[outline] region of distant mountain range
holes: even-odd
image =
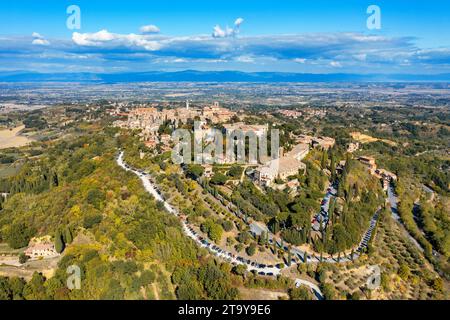
[[[322,74],[301,73],[259,72],[250,73],[235,71],[199,71],[187,70],[176,72],[162,72],[156,71],[128,73],[48,73],[23,72],[19,71],[11,72],[0,72],[0,82],[82,82],[105,83],[148,82],[434,82],[450,82],[450,74],[423,75],[405,74],[352,74],[344,73]]]

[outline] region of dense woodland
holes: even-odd
[[[114,159],[118,146],[114,136],[117,131],[107,130],[103,132],[87,132],[85,136],[70,142],[62,141],[57,143],[43,156],[24,165],[17,175],[2,182],[3,187],[11,193],[7,201],[2,203],[0,214],[0,240],[6,242],[13,248],[26,246],[31,237],[49,234],[60,240],[68,242],[54,277],[47,279],[37,272],[28,283],[18,278],[0,278],[0,299],[155,299],[156,287],[161,299],[181,298],[228,299],[238,298],[238,290],[231,285],[229,274],[184,236],[177,220],[163,211],[159,205],[142,188],[139,181],[133,174],[125,172],[116,165]],[[82,272],[82,290],[68,290],[65,282],[67,265],[80,265]],[[68,227],[75,240],[71,245],[62,235]],[[78,244],[79,237],[92,239],[86,243]]]

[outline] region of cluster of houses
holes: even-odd
[[[135,129],[141,129],[144,135],[149,136],[156,135],[160,126],[166,121],[170,121],[177,125],[180,123],[185,123],[190,119],[197,119],[201,121],[209,121],[212,123],[216,123],[229,121],[236,113],[223,107],[220,107],[218,102],[214,102],[213,106],[208,106],[201,108],[191,108],[188,101],[186,101],[186,106],[182,108],[165,109],[159,110],[155,107],[143,108],[137,108],[130,111],[126,121],[116,121],[114,126]]]
[[[306,135],[300,135],[296,138],[296,142],[299,143],[310,145],[314,148],[320,148],[324,150],[327,150],[331,148],[335,145],[335,139],[330,137],[319,136],[317,137]]]
[[[167,109],[159,110],[155,107],[134,109],[129,112],[127,121],[115,121],[115,126],[133,129],[140,129],[142,138],[146,146],[152,148],[160,145],[163,152],[171,150],[171,136],[167,134],[158,134],[159,127],[169,120],[175,125],[186,122],[190,119],[195,119],[201,122],[201,138],[204,143],[213,143],[215,138],[213,130],[209,130],[211,124],[224,123],[223,127],[228,135],[238,130],[245,135],[250,133],[259,138],[267,134],[269,129],[268,125],[248,124],[241,122],[225,123],[230,121],[236,113],[220,106],[218,102],[203,108],[191,108],[187,100],[185,108]],[[288,178],[295,176],[300,172],[306,170],[306,166],[302,161],[309,153],[310,148],[319,148],[326,150],[333,147],[336,141],[332,138],[321,136],[316,137],[305,135],[296,136],[294,147],[288,152],[284,153],[284,149],[280,148],[278,156],[274,159],[267,158],[256,160],[249,165],[255,168],[248,172],[256,184],[262,187],[285,188],[296,190],[299,184],[298,180]],[[226,154],[214,155],[215,163],[224,165],[236,163],[235,156]],[[281,114],[291,117],[297,117],[302,115],[301,111],[289,110],[280,110]],[[203,164],[204,176],[213,177],[213,169],[211,164]],[[203,160],[212,155],[202,154]]]
[[[300,183],[296,178],[288,179],[295,176],[300,172],[306,170],[306,166],[302,161],[308,154],[311,148],[320,148],[326,150],[334,146],[335,142],[334,138],[324,137],[316,137],[301,135],[296,138],[296,144],[290,151],[285,153],[282,147],[279,150],[278,156],[274,159],[260,157],[259,161],[254,160],[254,162],[248,164],[256,168],[249,170],[248,174],[256,184],[262,187],[269,187],[279,189],[284,189],[288,188],[295,192]],[[225,124],[223,126],[227,133],[231,133],[236,130],[239,130],[245,134],[252,132],[255,136],[260,137],[267,133],[268,129],[268,125],[263,125],[247,124],[240,122]],[[227,155],[216,155],[216,164],[232,164],[236,162],[233,156]],[[211,164],[204,164],[204,177],[212,177],[213,173],[213,168]],[[204,142],[211,142],[206,131]]]
[[[279,110],[278,113],[288,118],[296,119],[302,116],[302,112],[301,111],[293,110],[289,110],[281,109],[283,110]]]
[[[171,108],[160,110],[154,107],[147,107],[132,109],[127,115],[127,120],[118,120],[114,122],[114,126],[124,128],[141,130],[141,136],[146,146],[152,148],[161,143],[163,152],[170,150],[171,135],[167,134],[158,134],[159,127],[169,120],[175,127],[182,123],[186,123],[191,119],[196,119],[203,123],[209,122],[213,123],[221,123],[229,121],[236,113],[220,106],[218,102],[214,102],[212,106],[206,106],[202,108],[191,108],[187,100],[185,108]]]

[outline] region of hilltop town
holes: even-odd
[[[73,101],[70,105],[53,105],[28,111],[11,109],[0,116],[2,129],[20,128],[17,135],[28,139],[26,143],[2,149],[0,169],[0,274],[22,282],[58,283],[56,291],[28,289],[18,294],[25,298],[75,298],[86,295],[102,298],[188,299],[208,297],[218,299],[254,298],[289,299],[437,299],[446,296],[447,247],[448,195],[448,154],[444,147],[448,141],[448,125],[442,120],[448,112],[440,107],[407,109],[402,107],[345,105],[329,100],[312,103],[309,96],[301,103],[275,107],[271,104],[238,106],[230,93],[223,100],[163,99],[158,95],[154,101],[132,100]],[[172,157],[178,143],[175,132],[179,129],[186,130],[200,147],[200,154],[189,153],[190,163],[176,163]],[[79,264],[89,272],[82,282],[87,291],[70,291],[64,286],[65,268]],[[372,265],[380,267],[381,284],[372,290],[367,281],[374,275]],[[238,158],[240,133],[245,137],[241,144],[245,156]],[[28,90],[18,89],[18,97],[28,96]],[[197,270],[209,275],[208,279],[199,278]],[[212,282],[220,284],[222,290],[214,291]],[[221,154],[215,152],[217,144],[223,146]],[[105,273],[95,275],[96,268],[103,268]],[[255,140],[256,157],[250,157]],[[279,139],[278,144],[272,144],[276,131]],[[413,120],[404,115],[413,112]],[[106,284],[97,288],[98,281]]]

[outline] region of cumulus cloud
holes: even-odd
[[[33,45],[41,45],[46,46],[50,45],[50,42],[48,40],[42,39],[34,39],[32,42]]]
[[[33,45],[39,45],[46,46],[50,45],[50,42],[47,40],[40,34],[36,32],[33,32],[32,35],[33,39],[34,38],[32,42]]]
[[[157,26],[153,25],[145,25],[140,28],[140,32],[146,34],[152,34],[159,33],[160,31],[160,30]]]
[[[226,31],[222,29],[219,25],[216,25],[213,29],[212,37],[213,36],[215,38],[221,38],[226,37]]]
[[[146,35],[128,34],[122,34],[110,33],[106,29],[93,33],[83,33],[73,32],[72,39],[74,43],[81,46],[96,47],[100,47],[104,46],[111,47],[132,47],[143,48],[149,51],[154,51],[160,49],[161,45],[157,41],[153,40]]]
[[[244,21],[244,19],[242,18],[237,18],[235,21],[234,25],[237,27],[239,27]]]
[[[216,38],[223,38],[236,36],[240,31],[240,27],[244,20],[243,18],[237,18],[234,23],[234,28],[231,28],[227,26],[223,29],[218,25],[216,25],[213,29],[212,37]]]
[[[43,36],[36,32],[33,32],[32,35],[33,38],[39,39],[43,39]]]
[[[416,39],[409,37],[392,37],[354,33],[332,33],[243,36],[235,37],[237,27],[243,23],[243,19],[236,19],[232,28],[215,27],[212,35],[171,36],[156,34],[123,34],[110,32],[106,29],[91,33],[73,32],[71,41],[54,39],[50,42],[37,32],[33,33],[32,46],[29,36],[0,38],[0,49],[3,59],[8,55],[12,57],[22,55],[25,62],[32,57],[37,61],[48,62],[53,60],[60,64],[61,59],[44,53],[67,55],[71,61],[82,61],[80,57],[89,55],[88,63],[109,63],[109,67],[120,65],[156,64],[200,68],[207,63],[221,63],[227,67],[258,68],[264,64],[274,70],[303,71],[321,72],[341,68],[342,72],[356,72],[361,69],[365,72],[384,70],[391,71],[395,67],[396,71],[411,70],[418,73],[422,70],[435,70],[439,72],[450,72],[450,48],[437,48],[425,49],[416,47]]]
[[[445,62],[449,60],[450,53],[445,50],[417,50],[412,38],[393,38],[351,33],[279,35],[274,36],[230,37],[236,34],[235,29],[216,26],[212,37],[205,35],[171,37],[152,34],[118,34],[103,30],[93,33],[73,33],[72,40],[75,45],[89,53],[94,52],[104,54],[106,59],[127,53],[151,52],[155,56],[175,57],[181,59],[199,59],[241,61],[250,56],[253,62],[263,59],[272,59],[272,61],[288,61],[298,64],[321,65],[336,68],[358,64],[366,66],[372,64],[399,64],[407,59],[412,63],[416,62],[431,63],[435,61]]]

